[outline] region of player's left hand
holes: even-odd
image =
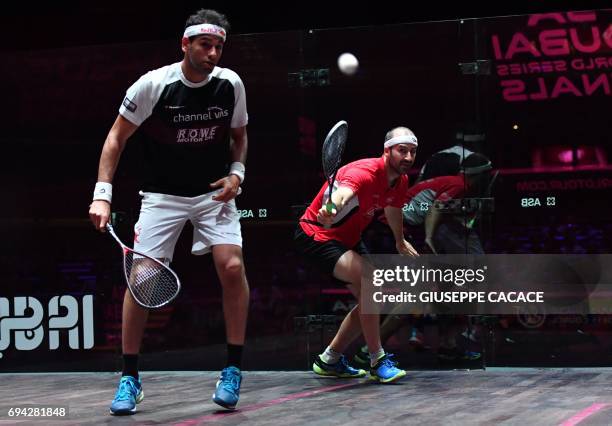
[[[396,248],[399,254],[404,255],[406,255],[412,257],[418,257],[419,255],[418,253],[410,243],[404,239],[400,240],[402,241],[396,241]]]
[[[227,202],[235,198],[240,192],[240,182],[239,178],[235,175],[229,175],[218,180],[210,184],[211,188],[221,188],[220,192],[211,198],[216,201]]]

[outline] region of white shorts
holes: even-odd
[[[206,254],[211,251],[212,246],[220,244],[230,244],[242,247],[242,239],[239,218],[234,199],[226,203],[212,200],[212,196],[220,192],[215,191],[196,197],[184,197],[157,193],[141,192],[142,200],[139,219],[134,228],[134,249],[156,258],[163,258],[168,261],[172,260],[175,245],[186,221],[190,220],[194,227],[192,249],[192,253],[196,255]]]

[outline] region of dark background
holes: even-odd
[[[248,33],[390,24],[469,18],[578,10],[600,9],[612,6],[612,2],[604,0],[569,0],[469,1],[376,1],[360,2],[284,1],[176,1],[168,2],[146,1],[112,1],[99,2],[93,1],[82,2],[70,1],[59,4],[50,2],[39,4],[27,2],[12,2],[8,5],[3,5],[0,33],[0,50],[34,50],[44,48],[159,40],[176,37],[182,33],[186,17],[199,8],[212,8],[226,14],[232,25],[232,33]]]

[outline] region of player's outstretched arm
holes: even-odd
[[[427,244],[434,254],[437,254],[433,241],[433,237],[440,223],[442,218],[442,214],[439,210],[432,206],[431,206],[425,218],[424,224],[425,228],[425,243]]]
[[[387,206],[385,209],[385,215],[390,228],[394,236],[396,244],[396,248],[399,254],[406,255],[413,257],[418,257],[418,253],[410,243],[405,240],[403,232],[403,217],[401,208]]]

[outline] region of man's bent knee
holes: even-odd
[[[219,272],[225,275],[236,276],[241,276],[244,270],[244,266],[241,259],[237,257],[231,257],[226,261],[220,264]]]

